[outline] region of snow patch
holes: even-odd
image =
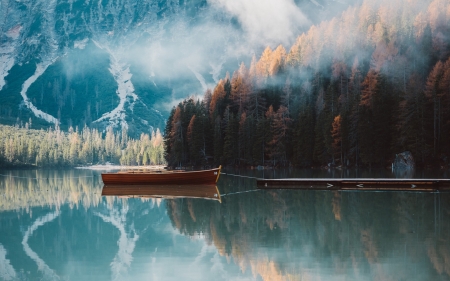
[[[132,73],[131,75],[129,65],[119,60],[111,51],[107,49],[109,51],[111,59],[111,64],[109,70],[118,84],[118,88],[116,92],[120,99],[119,103],[117,107],[111,111],[103,114],[103,116],[93,122],[99,122],[109,120],[112,126],[116,127],[120,124],[122,128],[126,128],[129,126],[125,120],[125,104],[130,97],[132,101],[130,105],[130,109],[134,109],[133,108],[134,103],[138,100],[138,96],[134,92],[134,87],[131,81]],[[95,44],[101,48],[98,44],[94,41]]]
[[[205,93],[208,88],[208,87],[205,80],[203,76],[192,68],[188,66],[189,69],[193,72],[197,79],[200,83],[202,85],[203,91],[203,93],[204,91]]]
[[[77,41],[74,41],[74,48],[77,48],[83,50],[81,49],[85,49],[86,45],[89,40],[90,39],[86,38],[85,39]]]
[[[17,39],[20,35],[20,31],[22,30],[22,26],[18,24],[18,25],[15,26],[6,32],[6,36],[13,39],[13,40]]]
[[[157,113],[162,117],[162,115],[160,111],[156,109],[152,109]]]
[[[324,7],[316,1],[315,0],[311,0],[312,3],[319,7],[323,9]]]
[[[0,56],[0,92],[6,83],[5,78],[9,73],[10,69],[13,67],[14,63],[14,58],[6,55],[2,56]]]
[[[27,92],[30,86],[44,73],[48,66],[54,63],[58,57],[57,53],[58,49],[57,35],[55,29],[55,11],[57,0],[43,1],[39,4],[44,5],[45,9],[43,9],[43,18],[46,19],[42,21],[42,29],[45,34],[46,41],[48,53],[44,53],[40,56],[42,62],[37,64],[35,73],[23,83],[21,93],[25,106],[31,110],[35,116],[53,124],[59,124],[59,121],[54,117],[38,109],[27,97]],[[35,36],[28,40],[28,44],[40,44],[39,36]],[[19,27],[13,28],[14,32],[20,31]]]
[[[35,106],[33,104],[28,98],[26,93],[27,93],[28,88],[37,80],[37,78],[43,74],[47,68],[51,63],[46,63],[48,64],[39,63],[41,64],[37,64],[35,73],[25,81],[22,87],[21,94],[22,97],[25,105],[31,110],[36,117],[43,119],[48,122],[51,123],[55,124],[59,124],[59,121],[54,117],[40,110]]]
[[[0,47],[0,54],[9,54],[13,52],[14,52],[15,48],[13,44],[5,46]]]
[[[146,125],[147,127],[148,125],[148,121],[141,118],[139,118],[142,124]]]
[[[215,64],[213,62],[209,62],[210,66],[211,66],[211,70],[210,74],[212,75],[213,79],[217,85],[220,79],[219,78],[221,73],[222,67],[225,62],[225,59],[222,58],[222,59],[219,63]]]

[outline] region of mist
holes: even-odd
[[[176,104],[180,100],[191,95],[201,95],[209,88],[214,88],[215,84],[228,72],[233,72],[242,61],[248,65],[253,55],[259,56],[266,46],[274,48],[281,44],[288,46],[292,45],[301,33],[308,30],[312,24],[335,15],[330,10],[341,11],[334,6],[329,6],[331,0],[317,7],[317,2],[284,0],[244,1],[238,1],[208,0],[206,5],[197,10],[194,16],[185,11],[185,7],[181,7],[173,14],[165,13],[163,18],[151,23],[152,27],[145,30],[146,35],[135,33],[139,38],[131,38],[134,43],[124,50],[123,58],[142,69],[156,86],[166,86],[172,89],[172,104]],[[341,8],[349,6],[350,2],[337,4]]]
[[[114,0],[102,1],[97,0],[77,1],[57,0],[49,6],[44,2],[0,2],[0,30],[4,31],[0,36],[0,91],[9,97],[24,88],[23,99],[31,99],[26,105],[36,117],[42,119],[37,109],[49,115],[46,120],[60,119],[58,111],[64,112],[64,88],[54,87],[53,71],[58,74],[52,67],[62,61],[67,82],[73,74],[78,71],[84,81],[83,73],[101,73],[114,79],[117,84],[117,98],[108,98],[110,104],[119,102],[115,107],[97,104],[97,91],[93,91],[98,81],[84,80],[95,85],[77,87],[71,95],[85,101],[90,98],[90,113],[87,105],[78,111],[85,115],[84,119],[99,122],[104,120],[114,124],[126,124],[123,113],[128,110],[132,112],[135,103],[141,101],[144,107],[154,108],[156,116],[159,110],[164,112],[158,119],[163,118],[169,109],[179,101],[191,95],[201,97],[208,88],[213,88],[221,78],[237,69],[242,61],[248,66],[253,55],[258,57],[267,46],[275,48],[282,43],[287,49],[296,42],[298,36],[309,29],[313,25],[337,15],[357,0],[344,1],[318,0],[297,0],[231,1],[217,0],[146,2],[132,0],[118,1]],[[45,109],[46,104],[42,102],[41,94],[44,84],[55,88],[54,98],[56,104],[60,90],[58,110]],[[7,81],[11,71],[26,65],[31,65],[27,71],[16,71],[8,80],[27,81],[31,77],[35,78],[25,89],[22,81],[12,87]],[[138,89],[149,92],[156,97],[146,104],[139,95]],[[81,72],[72,64],[83,65]],[[43,72],[32,70],[36,64]],[[109,68],[105,64],[105,56],[109,58]],[[8,104],[6,111],[18,105]],[[74,118],[67,113],[66,120]],[[33,100],[40,100],[40,106]],[[104,81],[105,85],[114,85]],[[150,121],[149,117],[143,123]]]
[[[279,44],[290,44],[292,39],[296,37],[304,27],[308,26],[312,23],[306,17],[298,6],[291,0],[251,0],[247,1],[231,0],[208,0],[214,6],[225,9],[228,13],[237,18],[243,29],[247,42],[244,43],[248,46],[259,46],[269,45],[273,46]]]

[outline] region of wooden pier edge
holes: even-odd
[[[362,179],[352,178],[331,178],[327,179],[297,178],[287,178],[283,179],[257,179],[257,189],[287,189],[310,190],[336,190],[349,191],[353,190],[364,191],[417,191],[422,192],[429,191],[433,192],[450,191],[450,179],[385,179],[381,178],[377,179],[371,178]]]

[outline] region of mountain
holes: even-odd
[[[109,126],[120,128],[126,127],[132,136],[156,127],[162,128],[170,108],[183,98],[192,95],[201,95],[207,88],[212,87],[227,70],[232,70],[242,61],[249,61],[252,54],[258,53],[267,45],[276,45],[280,43],[292,43],[296,36],[313,24],[337,14],[355,1],[307,0],[296,0],[250,2],[214,0],[172,1],[105,0],[101,1],[87,0],[25,0],[21,1],[1,0],[0,5],[0,124],[30,124],[36,128],[58,125],[63,129],[87,125],[104,129]]]

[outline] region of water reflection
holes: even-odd
[[[260,276],[265,280],[302,280],[306,279],[319,280],[448,280],[450,276],[448,269],[450,253],[448,237],[450,226],[447,222],[450,220],[449,194],[432,194],[329,192],[275,190],[242,193],[235,197],[223,196],[222,204],[213,206],[209,202],[172,200],[167,206],[169,215],[175,226],[185,235],[193,235],[198,232],[203,233],[218,250],[220,254],[235,261],[243,271],[250,269],[255,276]],[[234,184],[242,191],[253,189],[253,184],[251,180],[224,177],[220,187],[231,190]]]
[[[450,280],[450,247],[449,243],[450,223],[450,194],[442,193],[325,192],[285,190],[257,190],[253,179],[222,175],[218,185],[223,202],[190,198],[170,199],[101,197],[102,182],[94,171],[65,171],[10,171],[11,176],[0,178],[0,280],[67,280],[76,279],[84,280],[312,280]],[[32,180],[26,177],[46,179]]]
[[[6,258],[7,252],[5,248],[4,248],[2,244],[0,244],[0,277],[4,280],[8,281],[11,280],[15,280],[17,275],[15,270],[10,263],[10,261]]]
[[[98,205],[101,200],[101,180],[100,175],[88,171],[70,170],[14,170],[1,173],[7,175],[0,177],[0,211],[21,210],[31,211],[32,207],[42,207],[46,206],[58,209],[62,204],[67,204],[72,208],[80,206],[87,208]]]
[[[216,185],[112,185],[108,184],[103,186],[102,193],[103,196],[115,196],[133,198],[133,197],[148,198],[163,198],[167,199],[186,198],[197,198],[215,200],[221,201],[220,194]]]
[[[118,251],[111,263],[112,280],[121,280],[125,279],[128,269],[130,266],[133,259],[132,254],[134,250],[136,242],[139,238],[139,235],[137,234],[132,223],[128,231],[126,230],[127,222],[127,214],[129,209],[128,206],[121,206],[121,208],[114,208],[107,210],[107,216],[97,212],[96,211],[95,215],[101,218],[105,222],[111,224],[119,230],[120,236],[117,242],[118,247]]]
[[[56,219],[59,214],[60,213],[56,211],[48,214],[37,219],[34,222],[26,231],[23,238],[22,243],[24,250],[28,257],[29,257],[35,262],[38,267],[38,270],[43,273],[42,280],[60,280],[59,276],[57,276],[53,270],[49,268],[45,261],[40,258],[37,253],[32,250],[28,243],[29,239],[38,228]]]

